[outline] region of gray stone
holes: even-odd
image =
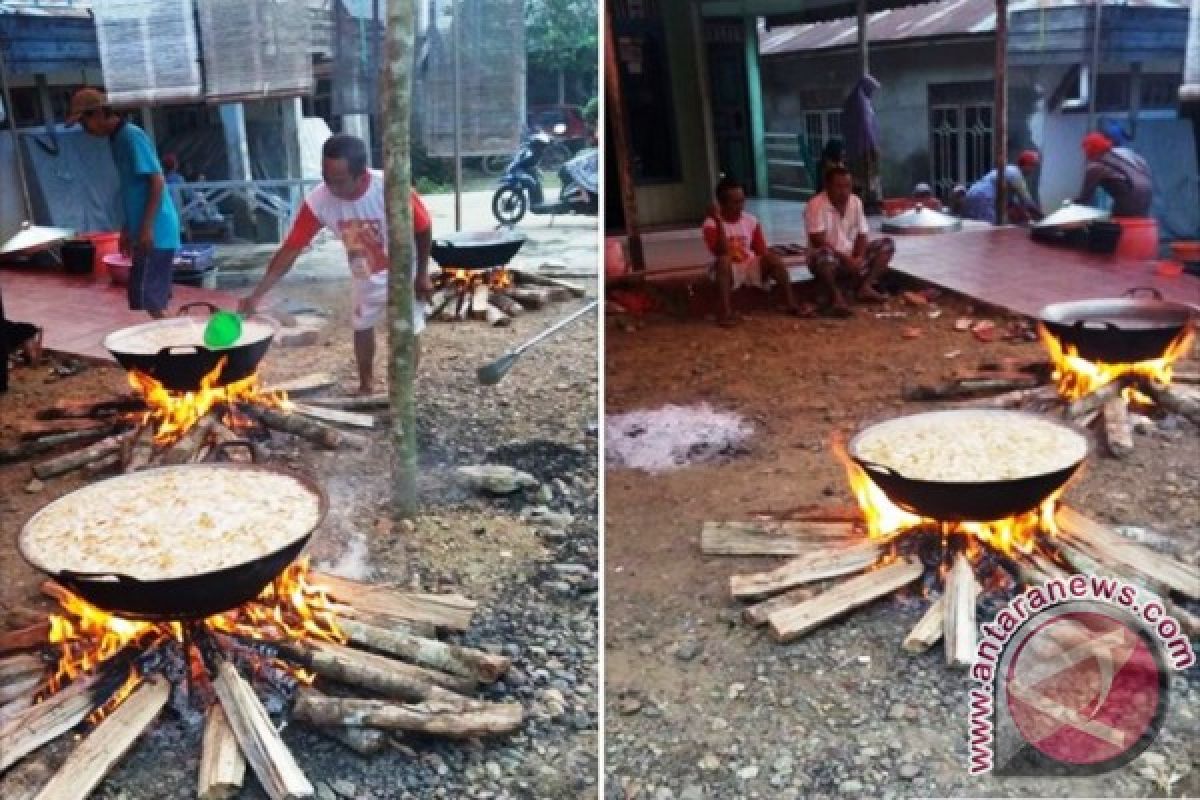
[[[495,494],[510,494],[525,488],[537,487],[540,483],[532,475],[503,465],[477,465],[460,467],[455,471],[474,490]]]
[[[332,786],[333,790],[338,794],[344,797],[353,799],[357,797],[358,793],[358,788],[354,783],[340,779],[333,781]]]
[[[657,790],[654,796],[655,800],[675,800],[675,793],[670,788],[662,787]]]
[[[695,639],[686,639],[679,644],[675,651],[675,656],[679,661],[688,662],[694,660],[703,650],[703,644],[699,641]]]
[[[331,787],[320,781],[316,786],[317,797],[321,800],[338,800],[338,796]]]
[[[839,792],[843,794],[848,794],[858,796],[863,792],[864,786],[860,781],[852,779],[843,782],[839,787]]]
[[[912,780],[918,776],[921,770],[917,765],[910,763],[900,765],[899,772],[900,777],[906,780]]]
[[[706,796],[703,787],[693,784],[684,788],[679,797],[679,800],[705,800]]]
[[[759,767],[756,765],[750,765],[737,770],[738,777],[742,780],[752,780],[758,777],[759,771]]]

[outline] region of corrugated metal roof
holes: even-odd
[[[995,0],[941,0],[933,3],[877,12],[868,16],[868,42],[877,43],[936,37],[992,34],[995,26]],[[760,54],[764,56],[851,46],[856,42],[857,30],[856,20],[851,17],[834,21],[770,28],[760,33]],[[1089,0],[1016,0],[1008,5],[1010,12],[1089,5]],[[1107,0],[1105,4],[1133,7],[1187,9],[1189,0]]]
[[[84,3],[77,0],[64,0],[54,3],[41,3],[33,4],[16,0],[0,0],[0,14],[8,14],[33,17],[78,18],[90,18],[90,3]]]

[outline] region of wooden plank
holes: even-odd
[[[30,753],[69,731],[85,719],[99,704],[91,689],[100,681],[96,676],[88,676],[77,680],[64,690],[12,717],[0,725],[0,773]]]
[[[302,395],[317,392],[335,385],[337,381],[335,377],[329,373],[319,372],[275,383],[262,390],[266,392],[286,392],[290,395]]]
[[[1200,570],[1164,556],[1126,539],[1111,529],[1089,518],[1066,505],[1060,505],[1055,519],[1062,533],[1078,543],[1103,562],[1116,562],[1153,583],[1161,585],[1194,600],[1200,598]]]
[[[926,612],[905,638],[902,644],[904,650],[911,653],[922,653],[926,651],[942,638],[946,607],[946,598],[944,593],[931,603]]]
[[[757,627],[766,624],[770,615],[775,612],[795,605],[814,596],[818,592],[812,587],[801,587],[793,589],[771,598],[745,607],[742,612],[742,619],[746,624]]]
[[[294,412],[325,421],[361,428],[373,428],[376,422],[375,418],[371,415],[337,409],[297,403],[293,403],[292,408]]]
[[[1116,458],[1123,458],[1131,453],[1134,449],[1133,428],[1128,411],[1128,405],[1123,396],[1118,395],[1106,403],[1103,408],[1105,439],[1109,453]]]
[[[87,464],[101,459],[121,450],[124,443],[134,435],[130,432],[109,437],[80,450],[65,454],[34,465],[32,471],[37,478],[44,480],[61,475],[82,467]]]
[[[334,396],[306,398],[305,405],[311,407],[318,406],[322,407],[353,411],[386,409],[390,407],[390,397],[386,394]]]
[[[848,546],[854,534],[854,525],[850,523],[828,522],[721,522],[709,521],[704,523],[701,535],[701,551],[706,555],[732,555],[736,556],[755,555],[801,555],[817,546],[826,546],[844,541]]]
[[[913,560],[900,560],[880,569],[847,580],[808,600],[770,615],[768,622],[773,639],[780,642],[790,641],[851,610],[869,603],[919,578],[924,570],[921,562]]]
[[[336,626],[349,638],[350,642],[426,667],[484,683],[491,683],[499,679],[508,669],[511,663],[509,658],[428,638],[414,636],[350,619],[337,619]]]
[[[862,571],[877,561],[882,551],[880,544],[865,540],[857,544],[847,547],[838,546],[813,550],[788,562],[776,569],[767,572],[732,576],[730,580],[730,591],[734,598],[760,597],[789,589],[802,584]]]
[[[451,594],[433,594],[398,591],[385,586],[364,583],[324,573],[313,572],[310,581],[313,585],[324,587],[334,599],[367,612],[434,624],[439,627],[464,632],[470,625],[477,603],[469,598]]]
[[[524,283],[556,288],[566,290],[572,298],[584,298],[588,291],[581,285],[538,273],[510,267],[509,271],[519,283]]]
[[[140,685],[75,748],[55,775],[34,800],[80,800],[87,797],[122,758],[159,715],[169,699],[170,685],[166,678],[156,675]]]
[[[74,432],[92,432],[101,435],[107,435],[113,432],[111,421],[99,419],[85,418],[70,418],[68,419],[25,422],[18,425],[19,439],[24,442],[32,441],[59,434]]]
[[[978,631],[976,624],[976,603],[979,587],[969,561],[965,554],[958,553],[947,576],[944,596],[945,602],[943,623],[946,663],[952,667],[967,668],[973,663],[976,653]]]
[[[433,702],[417,704],[396,704],[378,700],[328,697],[310,688],[300,688],[292,711],[296,720],[319,726],[365,726],[456,738],[473,738],[482,736],[511,733],[520,727],[523,721],[523,707],[518,703],[490,703],[475,701],[453,704]]]
[[[487,318],[487,310],[489,306],[489,297],[490,289],[486,282],[482,282],[475,285],[472,290],[470,298],[470,309],[469,314],[472,319],[483,320]]]
[[[49,632],[49,622],[38,623],[14,630],[0,633],[0,654],[31,649],[45,645],[47,641]]]
[[[218,703],[208,709],[203,736],[198,785],[198,800],[228,800],[236,795],[243,785],[246,763],[226,714]]]

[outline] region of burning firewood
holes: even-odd
[[[197,800],[228,800],[237,794],[243,785],[246,763],[226,714],[220,705],[213,705],[207,712],[202,743]]]
[[[216,415],[210,412],[195,424],[166,451],[159,463],[166,465],[184,464],[191,462],[210,434],[217,422]]]
[[[65,689],[0,724],[0,773],[23,757],[75,727],[105,702],[126,674],[110,666],[99,674],[79,678]]]
[[[756,555],[801,555],[811,550],[814,545],[827,545],[847,542],[854,533],[854,525],[850,523],[828,522],[719,522],[709,521],[704,524],[701,535],[701,550],[706,555],[733,555],[737,556]]]
[[[528,310],[539,310],[550,302],[550,295],[549,290],[526,288],[511,287],[503,290],[504,293]]]
[[[1095,410],[1104,408],[1107,403],[1119,396],[1127,384],[1127,380],[1115,380],[1068,404],[1065,412],[1067,417],[1071,419],[1078,419]]]
[[[154,676],[142,684],[90,733],[68,757],[61,767],[37,796],[35,800],[72,800],[88,796],[158,716],[169,700],[170,686],[165,678]]]
[[[458,738],[470,738],[511,733],[519,728],[523,721],[523,710],[521,704],[472,701],[450,703],[430,702],[415,704],[395,704],[377,700],[328,697],[308,687],[298,691],[292,711],[294,719],[316,726],[363,726]]]
[[[524,307],[518,302],[507,295],[494,290],[489,295],[489,303],[510,317],[517,317],[524,313]]]
[[[815,581],[861,571],[872,565],[881,555],[881,544],[869,541],[864,541],[851,546],[812,550],[771,571],[746,575],[733,575],[730,580],[731,595],[738,598],[760,597]]]
[[[351,642],[433,669],[483,683],[492,683],[499,679],[509,668],[511,661],[506,657],[445,643],[438,640],[419,637],[374,626],[351,619],[339,619],[336,624]]]
[[[335,681],[412,702],[432,700],[448,703],[463,699],[460,695],[472,692],[475,688],[475,681],[439,673],[396,661],[385,657],[319,641],[273,643],[283,655],[317,674]]]
[[[397,591],[389,588],[355,581],[326,573],[312,573],[313,584],[326,589],[333,598],[358,610],[406,620],[431,623],[438,627],[456,631],[464,631],[469,628],[477,603],[460,595],[414,593]]]
[[[911,653],[922,653],[926,651],[942,638],[945,624],[946,610],[946,595],[942,594],[928,608],[923,616],[906,637],[902,644],[904,650]]]
[[[923,571],[923,565],[917,560],[901,560],[882,568],[847,580],[810,599],[771,614],[768,621],[772,636],[778,642],[790,641],[825,623],[853,609],[871,602],[919,578]]]
[[[1168,410],[1186,417],[1195,425],[1200,426],[1200,401],[1161,383],[1153,380],[1141,380],[1137,385],[1158,404]]]
[[[361,445],[363,441],[359,438],[298,414],[290,414],[266,407],[242,405],[239,409],[256,418],[270,428],[299,436],[326,449],[338,449],[344,446]]]
[[[1116,458],[1122,458],[1130,454],[1134,450],[1133,428],[1128,411],[1128,404],[1123,396],[1118,395],[1106,403],[1103,408],[1105,439],[1109,453]]]
[[[376,422],[375,418],[371,415],[312,405],[293,403],[292,412],[324,421],[361,428],[373,428]]]
[[[945,602],[943,631],[946,662],[951,667],[968,667],[973,662],[977,643],[976,602],[980,589],[969,560],[964,553],[958,553],[946,578],[945,591],[943,597]]]
[[[123,444],[134,436],[134,432],[127,432],[106,438],[84,449],[62,455],[34,465],[32,469],[35,476],[40,480],[44,480],[68,473],[85,465],[120,451]]]
[[[778,611],[791,607],[812,597],[818,592],[814,589],[809,587],[800,587],[744,608],[741,617],[746,624],[757,627],[766,624],[770,615]]]

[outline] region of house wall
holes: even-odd
[[[993,40],[989,37],[981,37],[959,43],[876,45],[870,53],[870,70],[882,85],[873,98],[882,140],[881,175],[886,196],[905,196],[915,183],[929,179],[929,85],[993,80]],[[798,133],[804,131],[803,112],[820,108],[840,108],[858,78],[857,60],[853,49],[830,52],[810,52],[765,57],[762,62],[766,123],[768,132]],[[1037,107],[1033,82],[1010,81],[1009,114],[1009,147],[1013,153],[1033,143],[1029,122]],[[819,96],[817,108],[806,108],[803,97]]]

